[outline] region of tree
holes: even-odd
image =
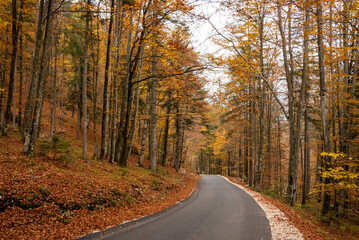
[[[27,155],[33,155],[36,141],[38,137],[38,135],[40,124],[40,120],[42,108],[44,97],[44,91],[47,75],[47,71],[48,53],[50,37],[52,24],[52,20],[53,16],[51,15],[53,6],[53,0],[48,0],[47,5],[47,9],[45,17],[46,21],[44,38],[39,40],[42,45],[42,51],[40,63],[40,70],[38,78],[33,80],[38,82],[33,84],[35,85],[30,87],[29,93],[36,92],[36,98],[30,98],[32,94],[29,94],[27,100],[30,107],[34,106],[33,115],[31,114],[30,120],[31,124],[25,133],[25,140],[23,152]],[[40,29],[42,29],[42,17],[42,13],[39,13],[39,21]],[[37,60],[37,54],[33,57]],[[44,4],[40,0],[40,4]],[[31,87],[35,88],[36,85],[36,89],[32,89]],[[37,46],[34,47],[37,48]]]

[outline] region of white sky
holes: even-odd
[[[217,32],[213,28],[209,22],[205,20],[199,21],[195,19],[190,26],[192,45],[195,51],[199,52],[203,55],[210,54],[214,54],[215,56],[219,56],[225,53],[222,48],[213,43],[212,38],[217,36]],[[219,10],[220,6],[220,1],[216,0],[198,0],[194,1],[195,9],[195,13],[202,15],[209,18],[213,25],[219,30],[223,29],[227,21],[231,18],[230,14]],[[219,89],[218,82],[220,78],[220,82],[225,81],[228,77],[223,70],[217,69],[212,70],[206,70],[204,73],[205,77],[209,80],[209,85],[208,83],[207,89],[211,93],[213,93]]]

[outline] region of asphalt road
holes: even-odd
[[[208,175],[202,175],[198,191],[192,194],[190,198],[174,207],[154,215],[107,230],[86,236],[81,239],[136,240],[176,240],[195,239],[212,240],[210,239],[227,240],[233,239],[240,240],[267,240],[271,239],[271,235],[269,223],[263,211],[259,206],[246,192],[231,184],[221,177]]]

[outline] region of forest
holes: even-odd
[[[149,169],[153,172],[171,169],[179,174],[189,168],[200,174],[214,174],[241,178],[251,188],[296,208],[306,208],[324,224],[340,224],[344,220],[354,234],[359,234],[359,92],[357,88],[359,77],[359,2],[354,0],[213,0],[86,0],[80,1],[58,0],[0,0],[0,126],[1,134],[0,165],[6,162],[5,157],[14,138],[20,146],[15,152],[23,158],[29,159],[45,155],[52,161],[68,162],[70,139],[79,149],[75,158],[93,164],[108,164],[101,167],[116,166],[127,176],[131,164]],[[213,48],[220,50],[211,53],[198,50],[192,36],[202,32],[193,31],[193,25],[205,25],[212,30],[208,40]],[[207,3],[216,7],[213,15],[203,10]],[[5,168],[3,164],[1,184],[6,182]],[[220,23],[215,15],[226,16]],[[2,203],[0,210],[5,212],[6,204]],[[0,194],[7,191],[5,187],[1,187]]]

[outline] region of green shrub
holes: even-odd
[[[65,140],[63,137],[56,135],[51,138],[52,139],[46,140],[41,140],[39,146],[40,151],[46,155],[49,155],[51,152],[53,155],[53,160],[58,160],[67,161],[71,158],[69,156],[70,152],[69,148],[71,144],[70,142]]]

